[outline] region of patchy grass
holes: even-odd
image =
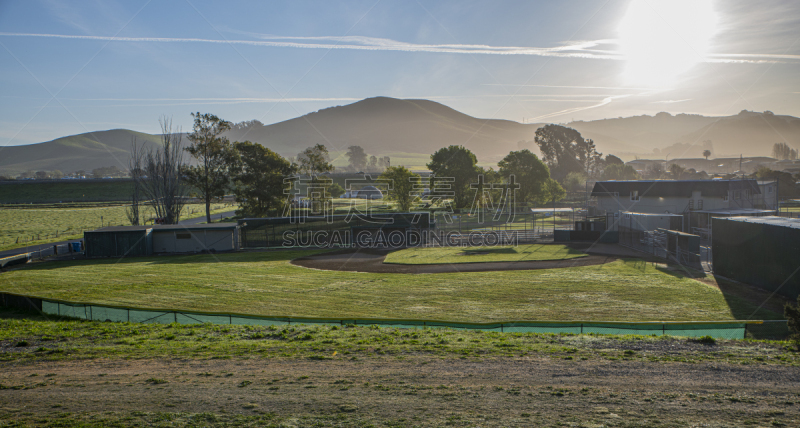
[[[313,251],[283,251],[68,261],[31,264],[2,274],[0,291],[52,299],[138,308],[167,309],[295,317],[435,319],[453,321],[561,320],[630,321],[729,320],[738,317],[731,307],[743,314],[757,307],[744,299],[724,295],[718,288],[686,277],[684,272],[638,260],[620,260],[602,265],[546,270],[434,274],[429,275],[383,274],[313,270],[291,265],[288,260],[313,253]],[[781,316],[762,308],[755,319]]]
[[[397,264],[448,264],[486,262],[505,262],[528,261],[558,260],[584,257],[588,254],[563,245],[553,244],[527,244],[529,245],[480,247],[449,247],[411,248],[393,252],[387,255],[384,263]]]
[[[101,227],[101,216],[103,225],[130,225],[126,213],[126,205],[104,206],[72,208],[55,208],[51,206],[41,209],[26,207],[13,208],[7,207],[0,208],[0,250],[5,250],[27,246],[82,238],[83,230],[91,230]],[[193,218],[205,216],[204,204],[189,204],[184,207],[182,218]],[[212,213],[216,213],[234,210],[236,208],[226,204],[218,203],[212,205]],[[150,208],[145,208],[143,214],[144,218],[149,218],[151,214]]]
[[[744,340],[717,340],[713,345],[672,337],[656,337],[530,334],[432,329],[405,329],[339,326],[286,326],[282,327],[114,323],[47,318],[30,312],[0,309],[0,396],[9,398],[0,410],[0,426],[104,427],[109,426],[175,427],[384,426],[621,426],[796,426],[800,398],[793,376],[800,362],[800,355],[788,343]],[[31,345],[17,349],[13,344],[25,340]],[[719,382],[719,373],[726,373],[725,382]]]
[[[28,311],[0,307],[0,362],[67,361],[103,358],[145,359],[162,358],[182,359],[261,358],[323,360],[350,360],[388,356],[425,356],[463,359],[468,358],[534,356],[556,359],[625,361],[700,362],[721,359],[734,364],[770,364],[795,366],[800,365],[800,356],[789,342],[746,340],[717,340],[712,343],[696,339],[664,336],[618,336],[488,332],[476,330],[379,328],[375,326],[323,326],[305,325],[261,326],[195,324],[150,324],[88,321],[41,315]],[[165,383],[159,377],[146,380],[154,384]]]

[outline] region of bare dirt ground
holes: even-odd
[[[62,362],[44,362],[3,367],[0,377],[0,422],[47,420],[63,413],[126,415],[127,424],[151,425],[156,414],[205,414],[210,420],[259,415],[284,426],[372,424],[395,426],[657,426],[800,426],[800,371],[796,367],[727,365],[723,363],[651,363],[640,361],[588,361],[555,359],[544,357],[493,358],[475,360],[387,357],[356,361],[346,359],[327,361],[258,359],[236,360],[154,360]]]
[[[324,253],[296,259],[290,262],[295,265],[314,269],[378,273],[395,273],[418,274],[462,272],[476,272],[564,268],[597,265],[611,262],[622,256],[639,256],[619,253],[606,254],[610,250],[605,247],[598,247],[596,252],[592,251],[590,256],[564,260],[499,262],[416,265],[383,264],[386,255],[395,250],[357,249],[350,249]],[[585,249],[589,246],[584,245],[574,248]]]

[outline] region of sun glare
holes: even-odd
[[[623,78],[626,84],[639,85],[656,88],[664,88],[673,86],[679,76],[692,68],[704,59],[708,53],[711,40],[716,31],[717,17],[710,0],[632,0],[619,27],[620,46],[626,62]]]

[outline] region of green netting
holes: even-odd
[[[42,300],[42,311],[49,314],[89,320],[145,323],[216,324],[227,324],[260,326],[279,325],[370,325],[398,328],[436,328],[463,329],[515,333],[634,335],[663,335],[689,337],[709,336],[722,339],[741,339],[746,337],[778,339],[787,337],[788,332],[785,320],[765,323],[737,321],[733,322],[568,322],[527,321],[486,323],[461,323],[430,320],[356,319],[295,318],[285,317],[265,317],[228,314],[220,314],[121,308],[58,302]]]

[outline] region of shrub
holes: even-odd
[[[695,339],[696,342],[704,344],[714,344],[716,343],[716,339],[712,336],[706,335]]]

